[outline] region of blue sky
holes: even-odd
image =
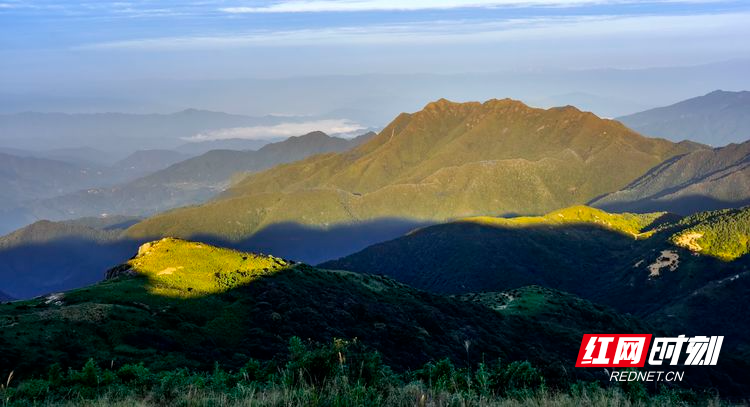
[[[722,61],[750,60],[750,0],[288,0],[266,1],[215,0],[175,1],[131,0],[116,1],[0,0],[0,110],[37,109],[40,103],[25,103],[44,94],[44,110],[73,110],[74,101],[84,109],[156,109],[162,111],[184,107],[202,107],[239,112],[301,114],[365,106],[376,109],[388,104],[389,97],[410,98],[391,108],[414,108],[433,97],[454,94],[462,98],[519,96],[539,99],[569,92],[586,92],[630,104],[617,111],[679,99],[694,92],[709,91],[723,85],[705,75],[692,81],[692,87],[664,94],[653,81],[625,95],[630,86],[607,82],[607,91],[594,82],[542,90],[534,79],[516,88],[514,80],[491,88],[463,92],[457,84],[451,93],[436,88],[441,82],[426,83],[412,95],[362,81],[350,89],[332,88],[321,90],[320,80],[295,85],[312,89],[301,93],[284,88],[288,83],[265,86],[263,93],[253,94],[254,84],[241,89],[229,82],[211,93],[205,81],[372,74],[455,74],[566,71],[606,68],[631,69],[698,65]],[[366,92],[379,92],[377,103],[367,99]],[[329,103],[315,110],[314,105],[323,95]],[[153,85],[169,83],[169,91]],[[564,78],[552,84],[565,85]]]
[[[57,75],[65,78],[148,77],[222,78],[247,75],[263,77],[307,74],[385,72],[465,72],[516,69],[632,67],[695,64],[745,57],[750,49],[750,1],[695,0],[642,1],[638,0],[407,0],[171,1],[118,1],[0,0],[0,56],[5,62],[0,71],[6,78],[40,80]]]

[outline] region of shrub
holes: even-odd
[[[24,399],[35,401],[40,401],[45,399],[50,392],[50,384],[47,380],[39,379],[29,379],[31,380],[26,380],[20,383],[16,389],[14,397]]]
[[[134,387],[141,387],[150,386],[152,383],[152,375],[148,368],[146,368],[142,362],[138,364],[125,364],[117,371],[116,375],[123,383],[128,384]]]
[[[503,368],[499,364],[495,371],[494,382],[494,387],[500,394],[511,395],[522,393],[526,393],[545,388],[545,379],[538,370],[532,366],[530,362],[526,361],[513,361]]]

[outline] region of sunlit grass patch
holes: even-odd
[[[126,263],[134,273],[148,278],[148,289],[150,293],[169,297],[186,298],[224,292],[253,281],[261,277],[270,275],[290,267],[290,263],[277,257],[260,255],[215,247],[201,243],[169,238],[154,242],[148,243],[141,247],[137,256]]]
[[[648,230],[658,219],[667,213],[659,212],[643,214],[623,213],[609,213],[602,210],[586,206],[580,205],[554,211],[542,216],[523,216],[506,218],[485,216],[468,218],[463,221],[473,222],[485,225],[493,225],[505,227],[521,227],[572,224],[591,224],[596,225],[631,236],[635,239],[647,238],[654,234],[654,230]]]

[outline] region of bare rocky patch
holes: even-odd
[[[673,272],[677,270],[679,265],[679,256],[676,251],[670,250],[663,250],[657,260],[653,263],[648,266],[649,272],[649,277],[657,277],[661,274],[661,270],[667,268],[668,270]]]

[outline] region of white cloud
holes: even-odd
[[[197,134],[191,137],[184,138],[186,141],[195,142],[232,139],[246,139],[253,140],[274,139],[284,137],[298,136],[314,131],[322,131],[330,135],[336,135],[343,134],[347,135],[365,130],[365,128],[361,125],[346,119],[330,119],[326,120],[318,120],[302,122],[295,122],[283,123],[271,126],[263,126],[228,128],[211,131]]]
[[[549,6],[558,7],[607,4],[670,3],[705,3],[720,2],[721,0],[574,0],[411,0],[407,1],[401,0],[288,0],[257,7],[224,7],[219,10],[228,13],[238,14],[247,13],[295,13],[318,12],[350,12],[373,11],[407,11],[467,8],[488,8],[534,6]]]
[[[727,14],[627,16],[574,16],[513,19],[498,21],[468,21],[464,20],[432,21],[427,23],[385,24],[362,27],[338,27],[279,31],[263,30],[241,33],[211,36],[165,37],[89,44],[77,47],[77,49],[135,49],[155,51],[255,47],[385,44],[389,45],[494,43],[507,41],[579,39],[618,36],[631,40],[681,35],[685,38],[701,38],[728,32],[744,34],[749,31],[747,23],[750,19],[750,13],[725,13]]]

